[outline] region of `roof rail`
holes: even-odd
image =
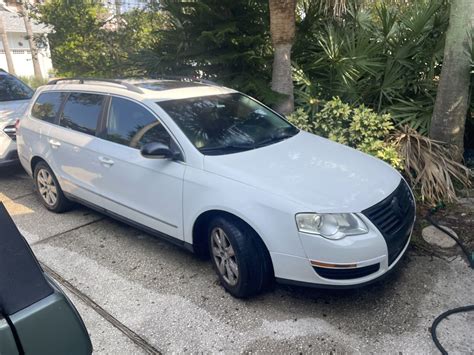
[[[183,76],[163,75],[159,75],[157,76],[151,76],[150,79],[155,80],[172,80],[186,82],[193,82],[200,83],[213,86],[222,86],[222,85],[213,81],[206,79],[199,78],[191,76]]]
[[[126,88],[127,90],[142,94],[144,93],[141,89],[134,85],[124,81],[118,80],[109,79],[87,78],[61,78],[57,79],[54,79],[48,82],[47,85],[54,85],[62,81],[79,81],[80,84],[84,84],[85,81],[91,82],[95,81],[96,82],[103,82],[115,84],[120,85]]]

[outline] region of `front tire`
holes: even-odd
[[[209,249],[214,269],[218,275],[221,283],[225,289],[235,297],[240,298],[248,297],[264,291],[269,286],[273,279],[273,271],[269,254],[260,238],[251,228],[241,221],[234,218],[224,217],[217,217],[212,220],[209,225],[208,232]]]
[[[72,206],[72,202],[66,198],[59,184],[57,179],[49,166],[44,162],[40,162],[35,166],[34,173],[34,177],[36,189],[43,205],[49,210],[56,213],[61,213],[69,210]]]

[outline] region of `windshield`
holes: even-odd
[[[25,84],[18,79],[14,77],[7,74],[0,74],[0,101],[6,101],[23,100],[30,99],[33,94],[33,90]]]
[[[191,141],[203,154],[210,155],[228,154],[261,147],[289,138],[298,133],[298,129],[273,112],[247,96],[238,93],[172,100],[157,103],[177,124]]]

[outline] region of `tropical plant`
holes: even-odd
[[[269,0],[270,20],[270,29],[273,47],[274,47],[274,57],[272,69],[272,79],[271,84],[272,90],[285,96],[277,102],[275,109],[284,114],[288,114],[294,111],[294,90],[292,78],[291,59],[291,50],[295,36],[295,20],[296,0]]]
[[[390,112],[397,123],[407,123],[424,133],[428,131],[436,90],[436,78],[439,74],[443,50],[444,37],[447,25],[447,7],[443,0],[415,0],[403,5],[391,5],[384,2],[369,5],[353,0],[348,2],[346,12],[337,19],[326,16],[320,0],[307,0],[303,15],[299,18],[297,35],[293,56],[298,71],[302,71],[310,83],[314,83],[320,95],[318,99],[328,99],[335,95],[339,96],[346,102],[353,104],[364,104],[379,112]],[[297,103],[307,92],[307,85],[299,83],[296,77],[295,99]]]
[[[430,137],[444,142],[453,146],[456,150],[457,159],[461,161],[464,148],[464,131],[469,102],[470,73],[471,59],[473,54],[474,4],[474,0],[451,0],[451,10],[444,52],[443,64],[430,130]]]
[[[342,102],[341,98],[336,97],[328,101],[323,105],[321,110],[312,117],[302,108],[297,109],[296,112],[288,116],[289,121],[304,130],[330,139],[339,143],[347,145],[372,155],[387,162],[398,169],[402,169],[402,161],[395,148],[387,139],[394,130],[393,123],[390,114],[377,114],[371,109],[363,105],[354,107],[346,103]]]
[[[457,198],[454,184],[455,180],[461,187],[470,187],[470,170],[463,165],[457,162],[451,150],[450,150],[440,142],[429,138],[420,134],[415,130],[405,125],[400,131],[395,134],[392,141],[399,152],[404,162],[404,173],[412,187],[419,190],[423,201],[430,204],[435,205],[440,201],[449,202],[457,201]]]
[[[43,77],[38,56],[38,49],[35,42],[32,27],[31,20],[29,12],[29,0],[24,0],[22,1],[17,1],[17,8],[19,9],[19,13],[23,18],[26,34],[26,39],[28,40],[30,49],[31,59],[33,65],[34,75],[40,81]]]
[[[290,122],[298,128],[307,132],[314,133],[315,129],[313,122],[310,119],[308,114],[304,109],[300,107],[290,114],[286,116],[289,122]]]

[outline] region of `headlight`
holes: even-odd
[[[296,221],[298,229],[300,232],[320,235],[328,239],[336,240],[352,235],[358,235],[367,233],[368,229],[365,223],[353,213],[347,213],[335,214],[331,213],[327,214],[311,213],[301,213],[296,215]]]

